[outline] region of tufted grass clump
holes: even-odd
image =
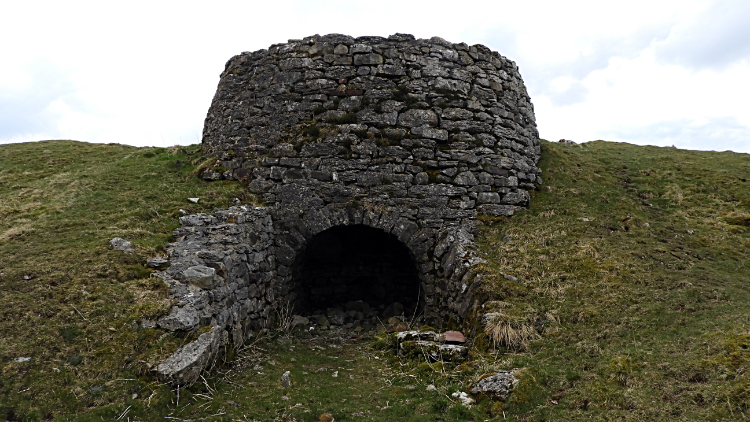
[[[323,113],[328,110],[327,108],[321,105],[317,105],[312,109],[313,115],[318,115]]]
[[[317,139],[321,134],[321,129],[318,125],[314,124],[308,126],[304,128],[302,132],[303,136],[309,137],[315,139]]]
[[[514,314],[507,311],[494,313],[484,324],[486,334],[488,335],[496,347],[501,346],[513,350],[526,350],[530,341],[538,338],[539,335],[527,316],[522,314]]]
[[[358,122],[356,113],[351,112],[347,112],[347,113],[339,117],[332,117],[327,120],[328,123],[337,124],[356,124]]]

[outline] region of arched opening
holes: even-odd
[[[365,315],[392,316],[403,313],[408,316],[414,315],[420,308],[420,279],[417,265],[408,248],[394,236],[381,230],[364,225],[335,226],[312,237],[297,255],[292,269],[293,283],[296,289],[297,309],[304,314],[325,313],[327,309],[338,308],[351,312],[353,305],[355,310],[364,310]],[[393,312],[394,303],[403,305],[401,312]],[[382,313],[390,308],[389,315]],[[401,307],[396,305],[396,311]]]

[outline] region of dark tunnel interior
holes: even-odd
[[[371,309],[383,309],[396,302],[403,304],[406,312],[416,312],[419,306],[420,280],[417,265],[408,248],[394,236],[381,230],[362,225],[335,226],[314,236],[297,256],[293,269],[294,284],[297,289],[297,306],[301,311],[309,313],[343,305],[353,301],[361,301],[368,304]]]

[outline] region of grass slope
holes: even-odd
[[[514,286],[498,276],[489,291],[518,307],[552,314],[560,323],[559,330],[532,344],[528,355],[515,357],[512,365],[537,368],[539,387],[546,399],[542,406],[525,407],[524,420],[738,420],[746,418],[750,399],[750,291],[750,182],[750,156],[743,154],[688,151],[602,142],[593,142],[577,146],[544,143],[542,166],[547,184],[533,199],[531,210],[483,229],[482,244],[492,274],[510,273],[523,281]]]
[[[158,256],[178,223],[181,208],[189,212],[211,211],[215,207],[227,207],[234,198],[244,196],[242,185],[230,183],[207,184],[192,176],[190,158],[196,156],[197,147],[162,149],[90,144],[70,141],[47,141],[37,143],[0,146],[0,327],[0,365],[3,375],[0,379],[0,418],[33,420],[79,412],[131,396],[140,388],[118,380],[133,379],[144,372],[143,363],[175,347],[182,339],[162,338],[156,330],[135,330],[130,326],[136,318],[165,312],[167,304],[165,290],[143,265],[146,257]],[[136,245],[136,254],[128,256],[108,249],[108,240],[117,236],[130,240]],[[188,203],[187,197],[201,197],[199,204]],[[16,362],[20,357],[31,357],[28,362]]]
[[[224,420],[317,420],[320,413],[331,412],[338,420],[744,420],[750,405],[750,226],[750,155],[691,151],[600,142],[577,145],[543,144],[544,187],[533,195],[531,208],[510,218],[485,219],[478,238],[490,277],[479,292],[487,302],[484,311],[499,310],[512,327],[533,327],[541,336],[513,349],[499,341],[493,351],[486,333],[477,333],[474,361],[456,368],[401,360],[361,342],[281,336],[261,338],[234,354],[235,359],[189,390],[174,391],[147,378],[147,362],[154,362],[190,339],[132,326],[133,319],[163,313],[168,305],[164,289],[142,266],[145,258],[159,255],[183,209],[194,213],[229,206],[233,197],[252,202],[238,183],[204,183],[191,175],[200,158],[196,147],[160,149],[52,141],[0,146],[0,368],[0,416],[10,420],[157,420],[162,418]],[[485,400],[468,410],[449,396],[489,371],[524,367],[519,387],[504,404]],[[135,256],[108,250],[107,241],[116,235],[135,242]],[[294,385],[284,390],[278,379],[288,369]],[[187,203],[186,197],[201,197],[199,205]],[[437,392],[425,391],[426,384],[435,384]]]

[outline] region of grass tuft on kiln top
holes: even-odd
[[[157,418],[225,420],[316,420],[321,413],[331,413],[337,421],[380,420],[735,420],[747,418],[750,407],[750,228],[750,155],[692,151],[603,142],[569,145],[543,142],[542,167],[545,184],[533,194],[530,209],[509,218],[485,218],[477,236],[487,277],[478,295],[486,303],[479,313],[495,312],[495,332],[476,324],[474,360],[458,367],[406,361],[361,344],[329,343],[278,336],[259,339],[236,353],[236,359],[186,391],[171,389],[148,378],[148,366],[189,340],[156,330],[135,328],[133,320],[165,313],[169,306],[163,285],[142,266],[146,258],[161,256],[182,209],[191,213],[228,207],[237,196],[246,204],[254,201],[237,182],[204,182],[195,177],[195,166],[202,162],[198,147],[142,148],[63,141],[0,145],[0,359],[0,416],[10,420],[153,420]],[[483,400],[468,410],[450,396],[491,371],[519,368],[520,384],[504,403]],[[108,249],[108,239],[119,236],[136,244],[133,256]],[[293,386],[284,390],[278,379],[290,370]],[[509,336],[508,327],[523,331],[523,337]],[[187,202],[188,197],[201,197],[198,205]]]

